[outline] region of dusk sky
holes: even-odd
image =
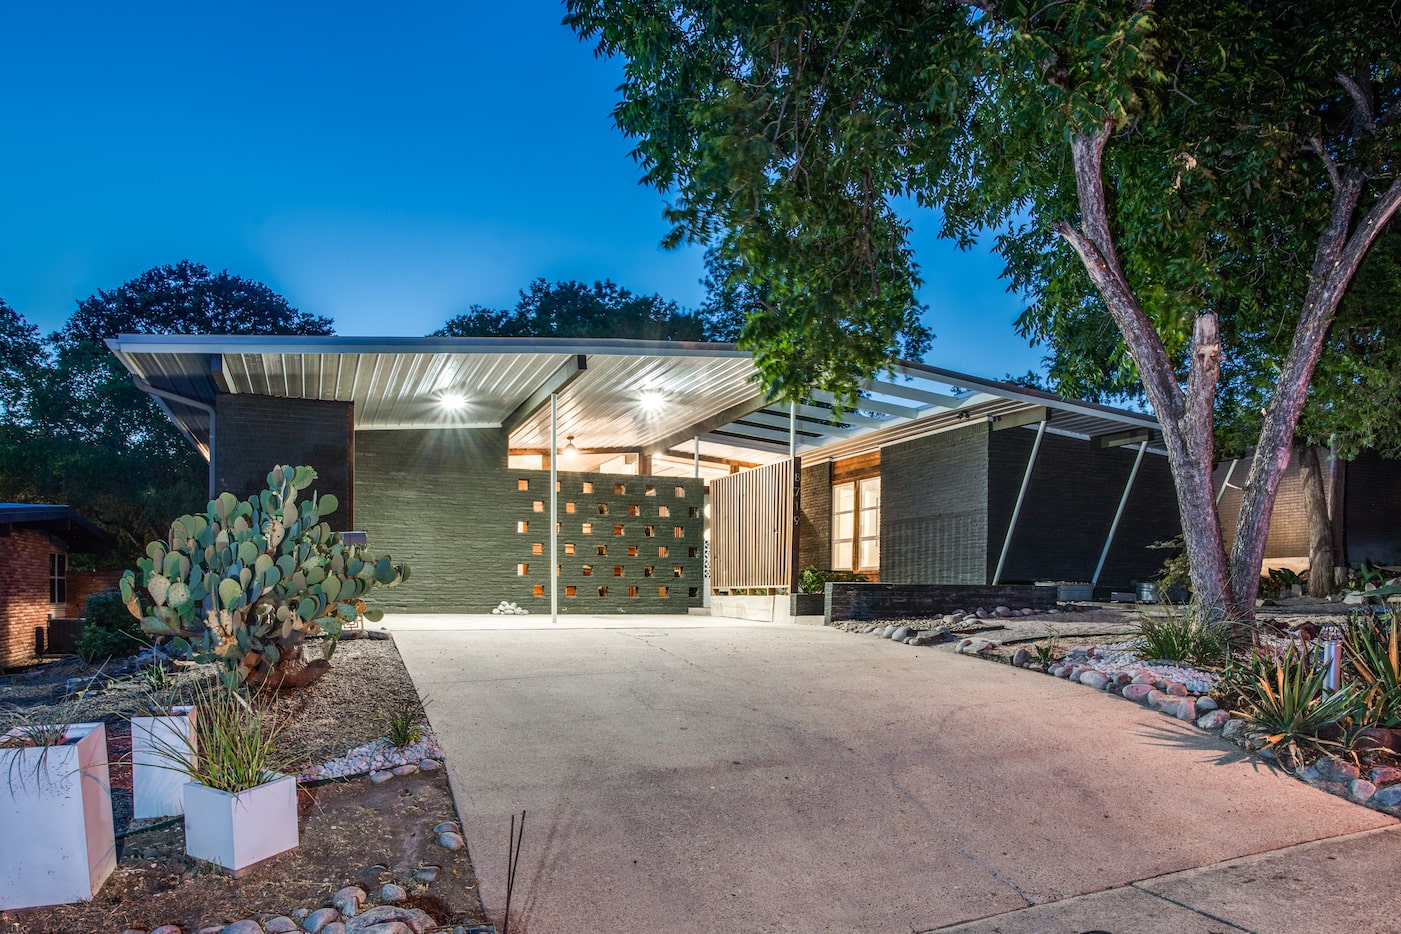
[[[563,5],[545,0],[513,2],[176,4],[103,2],[6,4],[0,10],[0,122],[5,138],[0,150],[0,296],[46,333],[62,325],[80,298],[118,286],[153,266],[187,259],[264,282],[303,311],[329,315],[346,335],[423,335],[473,303],[506,308],[533,278],[604,279],[695,307],[703,297],[700,250],[663,251],[663,196],[640,185],[628,142],[610,122],[622,63],[600,60],[561,23]],[[938,220],[928,212],[912,217],[934,344],[928,362],[990,377],[1024,373],[1041,359],[1012,329],[1022,304],[1004,291],[998,260],[984,252],[962,253],[933,234]]]

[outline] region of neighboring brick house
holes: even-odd
[[[90,587],[70,575],[67,558],[70,552],[103,553],[115,545],[112,537],[68,506],[39,504],[0,504],[0,668],[31,661],[51,618],[73,616],[82,611],[76,600],[87,595],[79,592]]]

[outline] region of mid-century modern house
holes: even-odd
[[[55,619],[71,619],[81,614],[87,595],[106,583],[110,576],[69,570],[68,559],[71,552],[106,553],[116,544],[113,537],[66,505],[0,503],[0,668],[29,662],[48,648],[50,626]]]
[[[857,571],[882,582],[983,584],[1062,580],[1092,582],[1105,593],[1154,577],[1164,556],[1145,547],[1179,532],[1175,501],[1154,418],[919,364],[904,362],[868,385],[858,410],[834,417],[831,397],[818,393],[806,404],[771,403],[761,392],[750,355],[724,344],[552,339],[171,336],[122,335],[107,345],[210,462],[210,489],[249,495],[275,463],[310,464],[343,505],[333,525],[366,532],[373,548],[412,565],[410,585],[375,595],[378,606],[401,612],[484,612],[507,599],[535,612],[551,609],[553,551],[559,612],[682,612],[733,590],[786,591],[806,565]]]

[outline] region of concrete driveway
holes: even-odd
[[[402,616],[386,618],[448,757],[448,769],[487,908],[499,925],[504,905],[509,815],[527,811],[524,847],[512,903],[512,934],[564,932],[924,932],[976,921],[958,930],[998,932],[1401,931],[1401,915],[1352,895],[1370,890],[1360,866],[1392,867],[1371,878],[1380,893],[1401,855],[1396,821],[1305,786],[1242,755],[1238,749],[1127,701],[1061,681],[934,649],[919,649],[821,628],[690,617],[529,617]]]

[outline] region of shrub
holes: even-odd
[[[1398,645],[1398,623],[1395,613],[1375,615],[1366,614],[1351,617],[1344,631],[1343,646],[1348,663],[1349,673],[1357,683],[1359,698],[1358,718],[1363,726],[1401,727],[1401,649]]]
[[[111,589],[89,595],[86,601],[83,626],[76,641],[76,653],[83,662],[90,664],[101,659],[134,655],[147,641],[142,634],[140,623],[130,615],[118,590]]]
[[[396,747],[402,748],[415,742],[422,737],[426,719],[425,702],[416,696],[403,701],[393,708],[383,720],[386,738]]]
[[[1227,659],[1227,644],[1225,628],[1220,625],[1206,622],[1199,614],[1189,608],[1178,612],[1169,611],[1161,617],[1144,615],[1140,619],[1134,642],[1135,649],[1143,658],[1170,660],[1192,665],[1212,667],[1222,665]]]
[[[800,578],[800,589],[806,593],[823,593],[827,582],[867,582],[866,576],[856,572],[841,570],[820,569],[812,564],[802,570]]]

